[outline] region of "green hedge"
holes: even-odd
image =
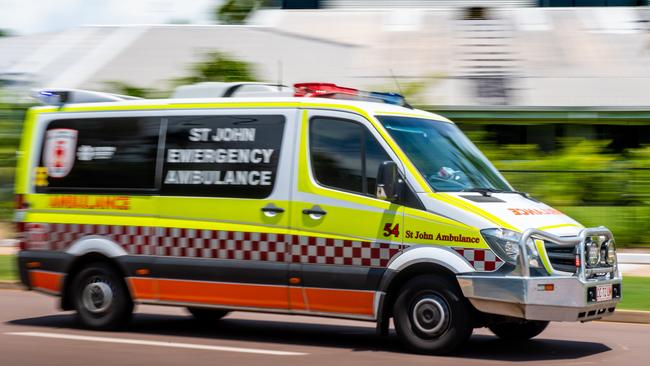
[[[578,221],[588,227],[601,226],[605,226],[610,229],[616,238],[616,242],[619,247],[629,247],[650,246],[650,206],[570,206],[568,207],[556,207],[560,210]]]

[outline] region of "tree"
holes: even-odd
[[[207,54],[204,61],[194,64],[191,68],[191,75],[186,77],[175,80],[177,84],[189,84],[201,82],[207,82],[211,81],[216,82],[254,81],[258,81],[249,63],[236,60],[218,51],[214,51]]]
[[[11,33],[7,30],[3,29],[0,29],[0,37],[6,37],[11,36]]]
[[[218,22],[225,24],[239,24],[243,23],[254,9],[261,5],[262,1],[260,0],[226,0],[226,2],[215,10],[215,17]]]

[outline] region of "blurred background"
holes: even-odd
[[[513,186],[569,214],[587,226],[606,225],[616,234],[618,246],[637,247],[650,246],[650,8],[646,0],[485,0],[481,1],[411,0],[192,0],[129,0],[128,5],[119,0],[0,0],[0,209],[0,239],[11,237],[15,152],[25,111],[34,102],[29,96],[30,90],[49,86],[98,90],[151,98],[168,97],[176,86],[203,81],[266,81],[290,85],[297,82],[322,81],[368,90],[402,92],[415,107],[439,113],[455,121],[509,179]]]

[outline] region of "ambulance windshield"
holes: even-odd
[[[439,191],[466,191],[477,190],[512,191],[511,187],[496,169],[478,149],[454,124],[450,123],[421,118],[394,116],[376,116],[434,190]]]

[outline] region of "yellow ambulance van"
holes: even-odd
[[[398,94],[365,92],[323,83],[296,84],[295,96],[237,96],[231,84],[221,98],[184,98],[147,100],[80,90],[45,90],[38,94],[48,105],[31,108],[26,115],[16,178],[16,220],[20,234],[19,264],[21,280],[29,288],[61,297],[61,308],[75,311],[82,324],[94,329],[114,329],[127,323],[137,303],[182,306],[199,319],[216,321],[231,311],[252,311],[348,318],[375,322],[380,333],[387,334],[391,318],[400,339],[413,351],[438,354],[460,349],[476,327],[487,327],[504,340],[530,339],[542,332],[550,321],[588,321],[611,315],[622,295],[613,234],[604,227],[587,228],[560,212],[514,189],[452,122],[438,115],[413,109]]]

